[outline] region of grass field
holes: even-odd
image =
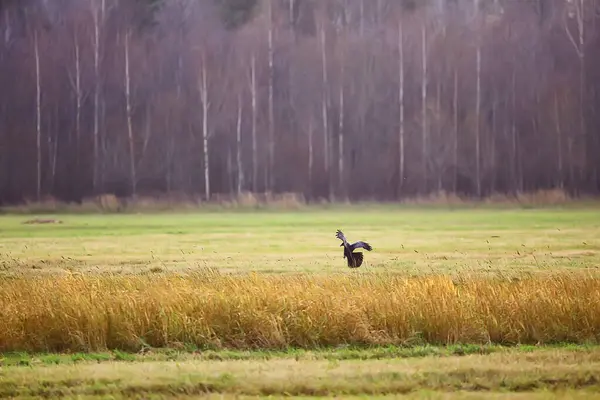
[[[345,232],[349,240],[367,240],[376,249],[365,256],[364,270],[414,274],[437,272],[456,274],[467,271],[531,271],[594,268],[600,264],[600,208],[583,210],[457,210],[379,209],[369,210],[356,207],[351,209],[311,211],[287,213],[281,212],[130,215],[50,216],[64,222],[60,224],[22,224],[33,216],[0,216],[0,268],[4,274],[25,273],[42,274],[75,271],[87,273],[107,272],[124,274],[164,270],[170,272],[187,271],[203,267],[218,268],[220,272],[313,273],[347,272],[335,232],[339,228]]]
[[[597,381],[600,349],[546,349],[533,352],[529,351],[504,350],[485,355],[478,354],[448,357],[431,357],[362,359],[304,358],[283,357],[268,359],[224,360],[220,361],[196,359],[162,361],[116,362],[62,364],[7,368],[0,385],[0,396],[103,396],[148,398],[152,395],[162,397],[204,395],[208,393],[220,393],[250,396],[303,396],[307,397],[342,396],[375,396],[409,394],[415,397],[440,398],[476,398],[483,395],[509,396],[535,398],[563,397],[598,398]]]
[[[474,398],[478,396],[544,398],[588,398],[600,395],[600,212],[599,208],[491,209],[452,210],[382,207],[371,208],[347,207],[328,210],[104,215],[0,215],[0,397],[54,395],[87,397],[188,398],[211,393],[215,396],[377,396],[405,394],[429,398]],[[359,270],[347,269],[335,231],[339,227],[351,241],[366,240],[374,247]],[[60,224],[24,224],[35,217],[60,220]]]

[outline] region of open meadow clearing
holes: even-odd
[[[520,396],[589,398],[598,393],[600,378],[600,218],[599,209],[425,209],[364,206],[288,212],[283,211],[98,215],[0,215],[0,397],[61,395],[91,397],[185,397],[211,393],[235,396],[409,395],[432,398],[470,398],[480,393],[502,397]],[[373,246],[360,269],[348,269],[335,230],[340,228],[350,241],[365,240]],[[35,218],[54,219],[61,223],[23,223]]]
[[[70,272],[121,274],[159,272],[189,272],[204,267],[215,268],[222,272],[246,273],[250,271],[281,274],[314,273],[348,273],[335,231],[342,228],[350,241],[363,240],[370,242],[375,250],[367,254],[361,271],[409,274],[437,273],[460,274],[466,271],[518,272],[522,271],[577,270],[597,267],[600,263],[600,209],[536,209],[476,210],[411,209],[358,206],[310,211],[286,212],[233,212],[186,214],[65,215],[55,216],[8,215],[0,216],[0,273],[5,275],[20,274],[38,275]],[[61,224],[23,224],[35,218],[57,219]]]

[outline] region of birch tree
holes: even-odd
[[[481,109],[481,49],[480,40],[477,40],[476,51],[476,106],[475,117],[476,121],[475,126],[475,149],[476,169],[475,173],[476,177],[476,191],[477,197],[481,197],[482,192],[481,183],[481,133],[480,129]]]
[[[267,0],[268,8],[268,21],[267,25],[268,29],[268,66],[269,72],[268,95],[268,128],[269,132],[268,161],[268,179],[267,183],[268,191],[273,191],[274,187],[274,162],[275,150],[274,123],[275,125],[274,116],[274,64],[273,23],[273,7],[272,0]]]
[[[340,61],[340,75],[339,94],[338,139],[338,171],[339,175],[338,180],[339,192],[340,196],[346,197],[345,188],[344,154],[345,153],[344,138],[344,130],[345,128],[344,123],[345,113],[344,115],[345,103],[345,91],[344,87],[345,83],[344,81],[345,77],[345,50],[342,44],[340,52],[341,52]]]
[[[242,160],[242,112],[243,104],[242,97],[241,93],[238,94],[237,109],[236,138],[236,155],[237,177],[237,195],[240,196],[242,192],[244,184],[244,176]]]
[[[480,23],[481,19],[480,5],[479,0],[474,0],[474,5],[476,33],[475,37],[476,43],[476,88],[475,133],[475,167],[476,193],[477,197],[481,197],[482,192],[481,181],[481,133],[480,129],[481,111],[481,34],[482,24]]]
[[[81,62],[80,49],[79,34],[77,29],[75,29],[73,40],[74,44],[74,54],[75,58],[74,62],[75,76],[71,81],[75,95],[75,126],[76,160],[76,168],[79,169],[80,165],[81,129],[81,117],[83,97],[81,81],[82,72],[81,71]]]
[[[135,197],[137,193],[137,181],[136,166],[135,151],[134,136],[132,124],[131,86],[130,67],[130,58],[129,45],[131,33],[129,30],[125,35],[124,39],[125,43],[125,83],[126,111],[127,126],[129,149],[129,157],[130,179],[132,194]]]
[[[41,88],[40,65],[40,58],[38,36],[37,29],[34,32],[34,46],[35,64],[36,86],[36,155],[37,153],[36,162],[37,167],[36,182],[36,198],[38,202],[41,200],[42,165],[41,146],[41,138],[42,134],[41,125]]]
[[[204,194],[206,201],[210,200],[211,195],[210,178],[209,149],[208,145],[209,133],[209,123],[208,123],[210,104],[208,94],[207,72],[206,61],[203,54],[201,64],[201,81],[199,87],[202,105],[202,133],[203,153],[204,187]]]
[[[329,198],[331,199],[333,195],[330,169],[330,153],[329,126],[329,84],[327,60],[325,26],[322,24],[320,28],[321,59],[322,63],[322,96],[321,100],[322,118],[323,143],[324,165],[325,171],[328,178],[328,190]]]
[[[405,175],[405,143],[404,98],[404,45],[403,26],[401,20],[398,24],[398,51],[399,57],[398,61],[399,81],[398,93],[399,113],[399,136],[398,140],[399,144],[399,158],[398,181],[398,195],[401,195],[404,183]]]
[[[586,0],[568,0],[570,7],[567,7],[567,19],[564,25],[566,34],[574,49],[579,61],[579,128],[580,134],[583,140],[583,148],[586,149],[582,152],[583,162],[584,169],[587,164],[587,149],[588,141],[585,120],[585,107],[586,76],[585,63],[586,59],[585,40],[585,29],[586,7],[585,9]],[[576,31],[574,34],[567,20],[574,19],[576,27]]]
[[[92,177],[92,182],[93,192],[96,193],[99,187],[99,151],[100,141],[99,136],[100,90],[101,81],[100,70],[100,15],[102,9],[102,17],[104,14],[104,0],[102,2],[102,8],[99,10],[97,1],[91,0],[91,4],[93,16],[94,30],[93,46],[94,52],[94,101],[93,122],[93,146]]]
[[[251,135],[252,137],[252,188],[254,193],[258,193],[258,158],[257,135],[258,100],[256,76],[256,59],[254,51],[251,56],[250,71],[250,82],[252,117]]]
[[[428,189],[428,163],[429,159],[428,140],[427,96],[427,86],[428,82],[427,69],[427,29],[424,21],[421,28],[422,54],[422,70],[421,79],[422,77],[421,88],[422,130],[422,169],[423,189],[426,193]]]

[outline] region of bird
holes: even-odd
[[[366,242],[360,241],[350,244],[347,240],[342,231],[338,229],[335,236],[343,242],[339,245],[344,247],[344,256],[347,260],[348,266],[350,268],[357,268],[361,266],[363,261],[363,253],[361,252],[354,253],[353,251],[358,248],[363,248],[368,251],[372,251],[372,246]]]

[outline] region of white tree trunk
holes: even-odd
[[[210,190],[209,157],[208,140],[209,136],[208,131],[208,121],[209,109],[207,79],[207,72],[204,58],[203,57],[201,76],[201,87],[200,89],[202,101],[203,119],[202,129],[203,143],[204,169],[204,178],[205,200],[210,200],[211,191]]]
[[[342,50],[340,81],[339,102],[339,113],[338,152],[339,194],[343,197],[346,195],[345,190],[345,182],[344,159],[344,144],[345,134],[344,136],[345,100],[344,82],[345,74],[345,56]]]
[[[443,141],[442,135],[441,104],[441,80],[438,72],[438,78],[436,84],[436,126],[436,137],[439,142]],[[438,192],[441,192],[443,185],[443,170],[445,162],[445,154],[438,153],[436,159],[436,170],[437,188]]]
[[[295,5],[295,0],[289,0],[289,4],[288,15],[290,26],[292,36],[292,40],[295,42],[296,37],[295,20],[295,11],[294,13]]]
[[[227,167],[226,169],[228,181],[229,191],[230,195],[234,190],[234,184],[232,154],[231,148],[232,147],[228,146],[227,151]]]
[[[94,93],[94,98],[93,137],[93,157],[92,166],[93,170],[92,175],[92,184],[94,193],[98,191],[99,179],[99,111],[100,82],[99,61],[99,44],[100,44],[99,40],[100,32],[99,12],[93,5],[94,23],[94,74],[95,78]]]
[[[456,193],[457,192],[458,158],[458,72],[456,68],[454,71],[454,82],[453,105],[453,133],[454,137],[453,156],[454,171],[453,188],[453,192]]]
[[[364,0],[360,0],[359,5],[359,19],[360,17],[359,26],[359,34],[361,38],[364,36],[364,32],[365,8]]]
[[[46,136],[47,140],[47,145],[48,159],[50,167],[50,175],[48,181],[48,186],[46,190],[51,192],[55,189],[58,152],[58,143],[60,136],[57,131],[59,116],[59,108],[58,104],[54,104],[54,118],[51,118],[55,124],[51,124],[49,128]],[[51,132],[54,132],[54,138],[53,136]]]
[[[170,121],[171,121],[171,117],[169,113],[165,119],[165,132],[168,134],[166,150],[166,175],[165,177],[167,189],[167,194],[170,195],[172,190],[173,172],[174,145],[173,134],[171,133],[172,129]]]
[[[268,155],[269,168],[268,171],[268,191],[272,192],[274,189],[274,157],[275,149],[274,126],[274,60],[273,37],[273,25],[272,0],[268,0],[268,54],[269,76],[269,90],[268,99],[269,103],[268,120],[269,140]]]
[[[424,191],[427,191],[428,187],[428,143],[428,129],[427,106],[427,44],[426,27],[424,23],[422,26],[422,83],[421,87],[422,113],[422,170]]]
[[[404,183],[405,171],[405,136],[404,105],[404,56],[403,33],[403,27],[401,21],[398,26],[398,31],[399,69],[399,154],[398,187],[399,195],[401,195]]]
[[[481,183],[480,160],[480,125],[481,103],[481,46],[478,42],[476,53],[476,124],[475,152],[476,162],[476,192],[478,197],[481,197],[482,192]]]
[[[79,168],[80,166],[80,152],[81,130],[81,111],[82,105],[81,82],[81,72],[80,53],[80,49],[78,37],[76,32],[75,37],[75,65],[76,75],[75,79],[76,99],[76,163],[76,167]]]
[[[237,163],[237,195],[240,196],[242,192],[244,183],[244,173],[242,163],[242,138],[241,134],[242,128],[242,106],[243,108],[242,97],[240,93],[238,96],[238,107],[236,133],[236,145],[237,155],[236,159]]]
[[[560,112],[558,96],[555,92],[554,101],[554,106],[555,122],[557,137],[557,154],[558,178],[557,183],[559,188],[562,189],[564,188],[563,159],[562,146],[562,130],[560,116]]]
[[[41,200],[41,132],[41,88],[40,65],[38,34],[35,30],[34,37],[35,67],[36,71],[36,141],[37,159],[36,194],[36,198],[38,202]]]
[[[584,142],[582,154],[582,173],[586,170],[587,162],[587,135],[585,121],[585,88],[586,84],[585,61],[585,0],[575,0],[570,2],[574,10],[574,15],[577,25],[577,39],[575,39],[568,26],[569,25],[565,25],[565,29],[568,37],[573,45],[579,60],[579,130]]]
[[[516,122],[516,89],[517,91],[516,82],[516,64],[513,66],[512,77],[511,115],[511,148],[512,162],[511,162],[513,173],[513,182],[516,183],[516,192],[521,192],[523,189],[523,180],[521,175],[520,162],[520,148]],[[515,59],[512,63],[516,63]]]
[[[257,98],[256,75],[256,63],[255,56],[256,55],[252,54],[251,59],[251,92],[252,114],[252,179],[253,191],[255,194],[258,190],[258,160],[257,137]]]
[[[313,121],[312,116],[309,120],[308,133],[308,170],[309,186],[309,190],[312,194],[313,174],[314,155],[313,144]]]
[[[327,59],[325,41],[326,40],[324,27],[322,24],[321,29],[321,45],[322,67],[322,78],[323,82],[322,95],[322,115],[324,150],[323,148],[324,158],[324,165],[326,173],[328,177],[329,198],[332,199],[332,188],[330,172],[330,153],[329,132],[328,109],[328,93],[329,83],[327,69]]]
[[[131,90],[129,44],[130,34],[128,31],[125,35],[125,79],[126,101],[126,111],[128,135],[129,149],[130,179],[132,194],[135,197],[137,193],[137,181],[135,161],[134,140],[132,124]]]
[[[8,8],[6,8],[4,14],[5,23],[4,24],[4,43],[7,47],[11,40],[12,33],[12,29],[10,17]]]
[[[491,136],[489,139],[491,143],[490,169],[492,174],[490,188],[491,192],[494,193],[496,189],[497,175],[497,134],[497,117],[498,107],[497,92],[494,87],[492,107],[492,119]]]

